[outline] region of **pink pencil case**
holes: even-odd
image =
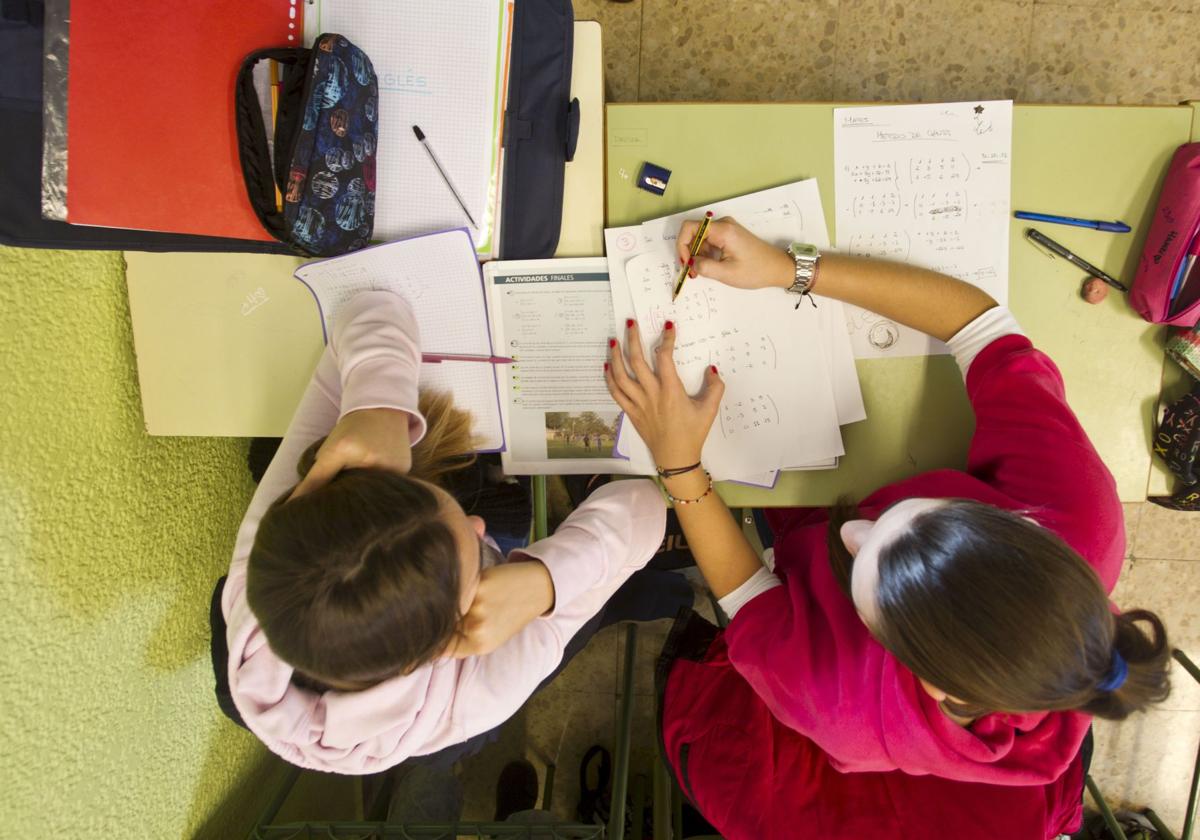
[[[1180,146],[1173,156],[1151,224],[1129,298],[1131,304],[1142,317],[1149,322],[1188,326],[1194,326],[1200,317],[1200,272],[1193,270],[1200,246],[1200,142]]]

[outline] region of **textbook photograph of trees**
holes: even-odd
[[[617,414],[587,411],[579,413],[545,412],[545,426],[547,459],[610,457],[615,444]]]

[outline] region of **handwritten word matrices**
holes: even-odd
[[[810,369],[803,389],[783,370],[782,360],[823,358],[822,344],[828,341],[820,328],[819,313],[810,308],[796,309],[783,289],[766,289],[752,294],[701,276],[687,280],[679,297],[672,303],[670,286],[664,280],[672,268],[673,252],[646,252],[627,261],[624,267],[633,301],[633,309],[644,336],[650,337],[649,353],[660,343],[664,319],[672,319],[676,331],[675,368],[688,393],[698,393],[708,367],[716,365],[725,387],[725,402],[754,414],[751,408],[758,406],[756,419],[743,425],[736,417],[711,433],[704,449],[705,463],[716,478],[733,478],[840,455],[842,450],[831,370],[818,364]],[[769,397],[770,413],[759,405]]]
[[[676,328],[690,334],[707,331],[709,324],[715,322],[720,314],[718,296],[702,285],[694,283],[672,302],[671,295],[677,276],[676,265],[663,259],[655,260],[642,259],[634,276],[637,283],[636,293],[640,299],[650,302],[639,315],[644,315],[641,328],[651,334],[660,334],[668,320],[672,321]]]
[[[763,370],[775,370],[779,362],[776,346],[772,336],[764,333],[744,334],[737,328],[722,330],[718,336],[706,336],[698,340],[681,342],[675,347],[674,358],[677,366],[699,365],[703,367],[716,366],[724,377],[736,376],[744,371]]]
[[[753,394],[738,399],[723,401],[720,413],[722,436],[729,438],[744,433],[766,428],[778,424],[780,417],[779,411],[774,399],[770,394]]]
[[[840,302],[823,299],[819,309],[795,306],[794,297],[780,289],[745,290],[727,286],[704,276],[688,279],[676,300],[670,298],[680,265],[676,248],[682,223],[712,212],[717,219],[730,215],[759,237],[781,248],[798,241],[828,247],[825,219],[815,179],[727,199],[634,226],[605,230],[617,336],[623,334],[625,318],[637,318],[644,352],[651,355],[658,346],[667,320],[673,321],[676,330],[675,367],[688,393],[699,392],[708,367],[717,366],[724,388],[723,407],[704,445],[704,462],[715,478],[740,480],[763,486],[773,486],[777,470],[802,465],[833,466],[844,451],[838,422],[854,422],[866,416]],[[622,424],[617,451],[653,470],[653,462],[631,423]],[[798,381],[793,366],[803,359],[805,376]],[[876,176],[890,184],[896,180],[891,170]]]
[[[834,122],[836,215],[839,246],[851,255],[890,259],[940,271],[979,286],[1003,304],[1007,298],[1012,102],[973,102],[924,105],[836,108]],[[849,312],[849,323],[856,356],[869,358],[945,352],[944,344],[862,310]]]
[[[961,153],[942,155],[915,156],[907,159],[909,182],[913,184],[934,183],[964,182],[970,179],[971,167],[970,161],[966,154]]]

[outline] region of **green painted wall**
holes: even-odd
[[[0,247],[0,597],[0,638],[0,832],[6,836],[233,837],[245,833],[279,767],[252,736],[223,719],[214,703],[209,659],[207,613],[212,584],[226,570],[236,528],[253,489],[244,465],[245,440],[152,438],[143,429],[122,260],[120,253],[35,251]]]

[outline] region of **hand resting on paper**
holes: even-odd
[[[786,252],[762,240],[731,217],[725,217],[710,223],[703,245],[694,260],[690,276],[703,275],[733,287],[755,289],[776,286],[786,288],[794,281],[794,261]],[[677,252],[682,264],[686,264],[690,256],[691,245],[701,222],[690,220],[682,224],[677,241]]]
[[[716,416],[725,388],[716,367],[706,369],[702,388],[694,398],[687,394],[676,370],[673,355],[677,330],[668,321],[655,357],[657,372],[651,368],[642,351],[637,323],[631,320],[627,324],[626,344],[628,360],[616,340],[610,341],[609,361],[605,364],[605,378],[609,391],[646,444],[659,467],[674,470],[700,461],[702,447]]]
[[[610,392],[642,438],[660,468],[677,470],[700,462],[703,445],[716,416],[725,387],[715,367],[708,367],[699,393],[693,398],[685,392],[672,357],[678,331],[668,321],[654,358],[658,373],[651,369],[642,351],[637,323],[627,321],[628,364],[618,343],[612,341],[604,375]],[[699,568],[714,595],[719,598],[731,593],[763,567],[760,559],[742,533],[737,519],[731,515],[718,494],[712,491],[711,479],[704,470],[690,470],[661,480],[663,485],[675,502],[675,511]]]
[[[354,410],[341,418],[327,436],[317,452],[312,466],[289,498],[295,498],[327,483],[342,469],[376,467],[407,474],[412,464],[408,412],[384,408]]]

